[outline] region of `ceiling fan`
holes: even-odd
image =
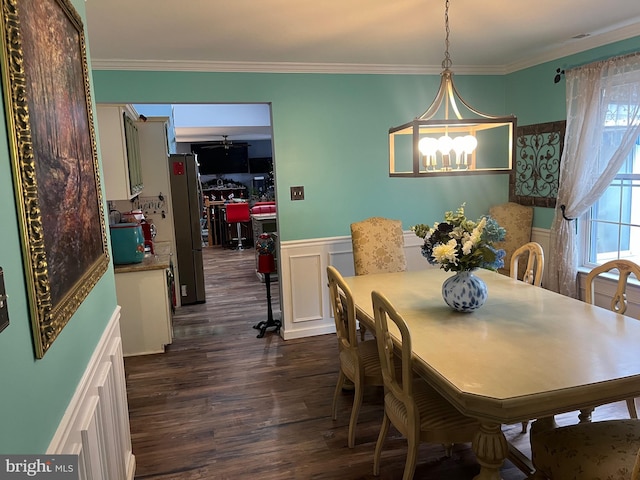
[[[201,148],[205,149],[224,148],[225,150],[229,150],[233,148],[241,148],[250,146],[250,144],[246,142],[235,142],[228,139],[228,135],[222,135],[223,140],[219,141],[213,141],[201,146]]]

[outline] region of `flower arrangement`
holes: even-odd
[[[505,250],[493,248],[493,243],[504,240],[506,232],[492,217],[486,215],[477,221],[472,221],[467,219],[464,212],[465,203],[454,212],[449,211],[445,213],[444,222],[435,223],[433,227],[423,224],[416,225],[410,228],[419,237],[425,239],[421,250],[423,255],[431,264],[438,265],[446,271],[468,271],[477,268],[496,270],[504,266]]]

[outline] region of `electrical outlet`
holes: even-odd
[[[302,186],[291,186],[290,189],[291,195],[291,199],[292,201],[297,200],[304,200],[304,187]]]

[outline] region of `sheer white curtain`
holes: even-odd
[[[605,191],[621,167],[640,133],[640,53],[610,59],[567,70],[566,74],[567,96],[567,119],[564,148],[560,166],[558,195],[555,215],[551,230],[549,272],[547,288],[572,297],[577,297],[577,272],[579,252],[576,224],[577,218],[584,214]],[[605,126],[626,129],[619,145],[614,148],[601,148]]]

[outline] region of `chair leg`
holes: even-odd
[[[418,450],[419,444],[419,438],[416,432],[409,431],[407,436],[408,446],[407,452],[407,456],[404,469],[403,480],[411,480],[413,479],[417,461]]]
[[[363,341],[365,340],[366,328],[362,323],[359,324],[361,340]]]
[[[363,398],[363,387],[361,381],[354,382],[355,386],[355,391],[351,415],[349,424],[348,439],[348,448],[354,448],[355,442],[355,431],[360,410]]]
[[[636,419],[639,417],[638,416],[635,404],[635,400],[636,399],[632,398],[626,400],[627,406],[629,412],[630,418]]]
[[[382,448],[388,432],[390,421],[385,410],[379,434],[376,444],[374,454],[374,461],[373,472],[374,476],[379,476],[380,460]]]
[[[521,433],[525,434],[526,433],[527,433],[529,421],[524,421],[521,423],[522,427]]]
[[[338,379],[334,394],[333,402],[332,407],[332,419],[335,420],[337,419],[337,401],[339,394],[340,390],[341,390],[346,378],[342,370],[340,370]]]

